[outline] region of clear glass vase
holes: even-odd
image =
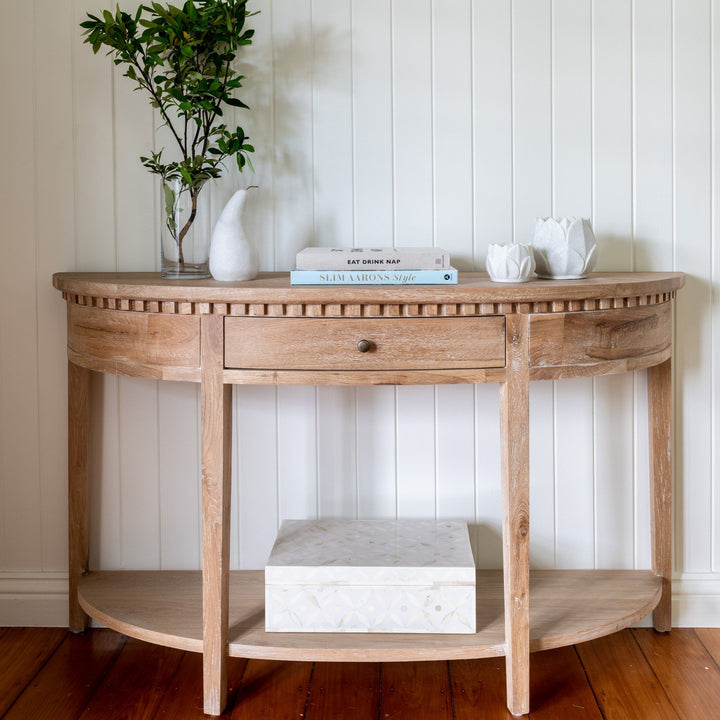
[[[190,185],[182,178],[162,179],[161,276],[168,279],[197,279],[210,277],[209,267],[210,225],[208,193],[201,193],[205,181]]]

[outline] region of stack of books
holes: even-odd
[[[291,271],[291,285],[360,285],[383,284],[456,284],[458,279],[457,270],[451,267],[449,253],[441,248],[428,247],[414,248],[352,248],[308,247],[299,252],[296,257],[296,269]]]

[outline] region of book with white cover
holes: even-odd
[[[441,248],[429,247],[399,248],[388,247],[380,248],[307,247],[296,254],[296,270],[389,270],[444,270],[450,268],[450,254]]]

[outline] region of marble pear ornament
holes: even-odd
[[[240,189],[232,196],[224,208],[216,224],[212,235],[209,258],[209,268],[214,279],[221,281],[241,281],[254,279],[259,273],[259,260],[258,255],[254,247],[247,237],[243,227],[243,213],[248,192],[254,185],[246,189]]]

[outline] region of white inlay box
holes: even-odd
[[[267,631],[284,632],[385,632],[414,633],[474,633],[476,629],[475,568],[466,523],[451,521],[417,520],[367,520],[355,521],[330,519],[326,520],[287,520],[283,522],[265,569],[265,618]]]

